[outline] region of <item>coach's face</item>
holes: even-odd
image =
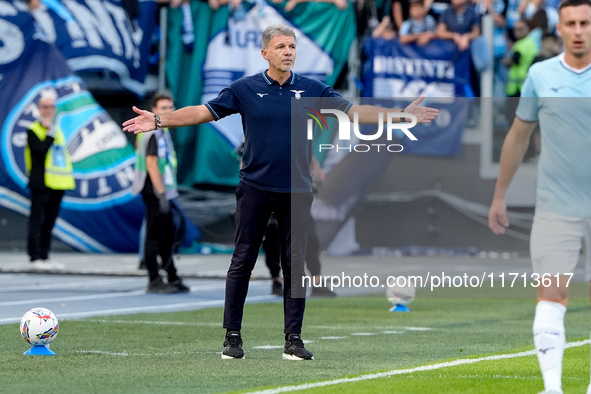
[[[557,29],[564,42],[565,50],[572,55],[576,57],[582,57],[588,54],[591,50],[591,7],[587,5],[580,5],[576,6],[569,6],[565,7],[560,11],[559,22],[557,25]]]
[[[294,37],[290,36],[279,35],[272,37],[266,49],[262,49],[262,54],[265,60],[269,61],[269,68],[273,68],[285,72],[291,70],[294,64],[296,57],[296,45]]]

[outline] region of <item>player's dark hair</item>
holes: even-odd
[[[158,107],[157,106],[159,101],[162,100],[169,100],[174,101],[170,95],[162,93],[156,93],[152,98],[152,108]]]
[[[583,5],[587,5],[591,7],[591,0],[565,0],[561,1],[558,7],[558,12],[560,15],[561,10],[566,7],[576,6]]]

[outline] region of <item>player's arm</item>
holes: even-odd
[[[489,226],[494,234],[503,234],[506,228],[509,224],[506,214],[505,196],[511,182],[527,150],[531,135],[538,122],[526,122],[516,117],[504,141],[501,153],[499,175],[496,184],[492,203],[489,212]]]
[[[403,112],[402,109],[390,109],[367,105],[352,105],[347,114],[351,122],[354,120],[354,114],[358,112],[358,120],[360,124],[377,124],[379,120],[379,114],[383,112],[384,116],[387,112]],[[419,106],[425,97],[421,96],[404,109],[404,112],[412,114],[417,117],[417,123],[429,123],[437,117],[439,116],[439,110],[434,108]],[[401,122],[400,118],[395,118],[395,122]],[[385,116],[382,121],[386,121]]]
[[[177,110],[173,112],[160,115],[161,123],[161,127],[180,127],[205,123],[215,120],[215,118],[208,108],[204,105],[190,106]],[[133,109],[138,115],[138,116],[123,123],[123,130],[137,134],[143,132],[151,131],[156,129],[155,118],[154,114],[150,111],[142,110],[134,106]]]

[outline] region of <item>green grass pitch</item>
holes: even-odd
[[[282,303],[246,305],[243,333],[246,360],[221,360],[220,354],[224,331],[221,327],[222,312],[220,308],[183,312],[127,315],[61,321],[59,335],[51,347],[58,355],[54,357],[30,357],[21,355],[29,347],[19,334],[18,324],[3,325],[0,334],[0,393],[198,393],[253,392],[280,387],[331,381],[347,377],[349,381],[306,389],[301,392],[328,393],[534,393],[544,390],[535,355],[530,355],[451,366],[439,364],[461,359],[525,352],[533,348],[531,335],[535,298],[454,298],[433,298],[421,289],[409,313],[389,313],[389,302],[383,296],[308,300],[303,336],[308,348],[314,352],[316,360],[311,362],[294,362],[281,359],[283,342]],[[564,393],[584,393],[589,382],[589,345],[580,345],[566,350],[563,379]],[[566,319],[567,342],[589,340],[589,300],[579,298],[571,300]],[[371,374],[402,369],[411,371],[380,378]],[[417,369],[422,366],[431,366],[432,370]]]

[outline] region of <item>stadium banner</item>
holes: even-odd
[[[362,97],[417,97],[423,94],[430,97],[465,97],[465,86],[470,84],[471,77],[470,56],[470,51],[459,52],[456,45],[448,40],[433,40],[427,46],[409,45],[403,45],[397,40],[387,40],[380,38],[369,38],[365,41],[363,50],[367,57],[363,72],[363,84]]]
[[[237,18],[235,13],[231,16],[226,6],[214,12],[205,2],[191,2],[195,31],[195,46],[193,52],[187,52],[182,45],[181,34],[182,15],[179,10],[171,9],[169,17],[169,40],[167,60],[167,78],[178,107],[203,103],[216,96],[225,87],[238,78],[264,71],[268,66],[261,54],[261,38],[263,30],[270,25],[280,23],[290,26],[296,31],[298,51],[294,72],[321,80],[330,85],[334,83],[346,63],[351,45],[355,37],[353,6],[343,12],[329,3],[302,3],[289,13],[283,11],[284,4],[274,4],[249,6],[245,1],[246,12],[242,19]],[[204,125],[178,129],[174,136],[176,146],[185,146],[184,150],[179,148],[179,181],[188,186],[199,184],[234,186],[238,183],[238,162],[231,153],[242,141],[242,126],[240,115],[233,115],[220,121]]]
[[[29,13],[3,2],[0,23],[0,123],[0,205],[28,217],[30,210],[28,183],[24,160],[28,126],[40,115],[37,106],[38,98],[48,90],[56,93],[57,114],[56,123],[64,132],[73,164],[76,189],[66,192],[53,234],[62,241],[80,251],[93,252],[134,252],[138,250],[139,231],[143,215],[143,204],[140,198],[132,195],[130,187],[133,178],[134,150],[121,129],[85,88],[84,82],[71,71],[62,55],[55,46],[40,39],[35,30],[35,21]]]
[[[33,13],[38,25],[39,34],[47,41],[54,44],[66,59],[69,67],[76,72],[90,72],[107,70],[117,75],[121,86],[141,97],[146,93],[145,81],[149,59],[152,34],[155,24],[158,6],[156,2],[151,0],[139,0],[140,16],[132,22],[119,0],[43,0],[40,6]],[[23,18],[29,9],[24,2],[14,0],[12,8],[6,1],[0,7],[8,9],[13,8],[19,11],[15,16]]]
[[[453,42],[446,40],[435,40],[425,46],[411,45],[403,45],[397,40],[389,40],[368,38],[363,47],[368,59],[364,66],[362,97],[390,97],[399,98],[394,103],[400,107],[405,107],[413,100],[423,94],[428,98],[421,104],[438,108],[441,114],[432,124],[415,126],[412,131],[421,142],[407,145],[402,153],[433,156],[458,156],[461,152],[461,136],[467,122],[470,100],[464,96],[472,97],[470,86],[471,74],[470,51],[459,52]]]

